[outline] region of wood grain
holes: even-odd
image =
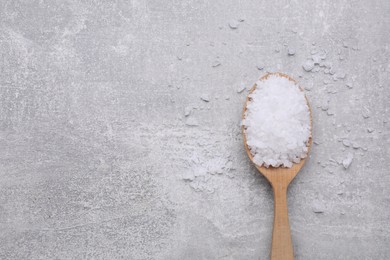
[[[292,242],[288,217],[287,192],[288,187],[291,182],[305,163],[305,158],[298,163],[294,163],[291,168],[273,167],[267,168],[263,166],[259,166],[255,164],[256,168],[263,174],[270,183],[273,189],[274,197],[274,218],[272,242],[271,256],[271,260],[290,260],[294,258]],[[260,78],[260,81],[266,79],[271,75],[275,75],[286,78],[297,84],[297,82],[286,74],[278,73],[269,73]],[[242,130],[245,149],[252,162],[253,162],[253,157],[247,144],[246,139],[245,126],[242,126]],[[247,105],[250,100],[249,95],[256,89],[256,83],[249,92],[243,111],[242,117],[244,120]],[[305,97],[310,111],[310,131],[312,128],[312,115],[310,105],[305,95]],[[309,153],[312,142],[312,137],[310,136],[308,144],[308,151]],[[301,91],[304,90],[300,87]]]

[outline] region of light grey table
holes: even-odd
[[[272,228],[273,201],[270,186],[256,171],[245,154],[240,133],[240,116],[247,91],[259,77],[268,71],[280,71],[295,77],[305,89],[313,109],[314,145],[306,165],[291,185],[289,192],[290,221],[296,259],[390,259],[390,170],[389,155],[390,5],[389,1],[269,1],[148,1],[138,0],[96,1],[4,1],[0,1],[0,259],[191,259],[268,259]],[[354,160],[346,170],[342,164],[350,152]]]

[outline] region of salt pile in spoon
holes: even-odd
[[[242,124],[245,130],[247,144],[252,154],[254,163],[259,166],[271,167],[277,167],[281,166],[290,168],[295,163],[299,163],[301,159],[306,157],[308,152],[308,144],[311,133],[310,113],[308,105],[303,92],[295,82],[285,77],[280,76],[273,74],[257,82],[255,90],[249,95],[249,99]]]

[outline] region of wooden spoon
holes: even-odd
[[[272,241],[271,260],[289,260],[294,259],[292,242],[288,218],[287,195],[287,187],[305,163],[305,158],[298,163],[294,163],[291,168],[275,167],[277,168],[271,167],[267,168],[263,166],[259,166],[255,164],[256,168],[263,174],[270,183],[273,189],[274,197],[274,220]],[[271,75],[275,75],[280,77],[284,77],[296,83],[296,81],[287,75],[280,73],[269,73],[260,78],[260,81],[265,80]],[[253,162],[253,157],[247,144],[246,137],[245,126],[242,127],[245,149],[251,161]],[[256,89],[256,83],[249,92],[244,108],[242,117],[244,120],[248,102],[250,100],[249,95]],[[306,96],[305,96],[310,112],[310,132],[312,127],[312,115],[310,106]],[[308,144],[308,153],[312,143],[311,135]]]

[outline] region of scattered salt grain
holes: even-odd
[[[201,96],[201,100],[206,101],[204,102],[209,102],[210,101],[210,97],[208,95],[204,94]]]
[[[229,22],[229,27],[234,30],[235,29],[237,29],[239,25],[239,22],[236,20],[232,20],[230,21]]]
[[[296,52],[294,48],[288,48],[288,55],[291,56],[295,55]]]
[[[324,79],[323,83],[326,85],[330,83],[331,82],[327,79]]]
[[[367,119],[368,118],[370,117],[370,110],[366,107],[364,107],[363,110],[362,114],[363,118]]]
[[[198,126],[199,124],[196,119],[195,119],[191,117],[189,117],[188,119],[187,117],[186,124],[188,126]]]
[[[330,116],[334,115],[334,112],[329,110],[327,110],[327,115]]]
[[[253,156],[253,161],[258,165],[267,167],[271,166],[276,167],[292,167],[293,162],[299,163],[301,159],[306,157],[308,150],[307,146],[310,136],[310,112],[304,94],[294,82],[282,77],[271,75],[265,80],[256,82],[256,89],[249,96],[250,100],[247,106],[247,110],[242,124],[245,128],[247,143]]]
[[[313,85],[307,85],[303,88],[305,88],[305,90],[310,91],[313,89]],[[302,77],[301,75],[300,77]]]
[[[345,139],[342,141],[342,142],[344,146],[349,147],[351,144],[349,140]]]
[[[340,72],[336,74],[335,73],[335,77],[338,79],[345,79],[346,75],[346,73],[342,72]]]
[[[264,69],[264,65],[261,64],[256,66],[258,70],[263,70]]]
[[[329,102],[330,101],[326,100],[322,103],[321,108],[323,111],[327,111],[329,108]]]
[[[304,66],[302,66],[305,71],[310,72],[314,67],[314,62],[312,60],[308,60],[302,65]]]
[[[314,55],[313,54],[312,59],[314,63],[314,64],[319,65],[321,61],[321,57],[318,55]]]
[[[359,144],[355,143],[353,143],[352,146],[355,150],[356,149],[360,148]]]
[[[182,175],[182,179],[185,181],[190,181],[190,182],[194,180],[195,178],[195,177],[192,172],[186,171],[188,172],[186,172]]]
[[[348,168],[351,164],[353,159],[353,155],[352,153],[348,153],[347,158],[342,161],[342,163],[345,169],[349,169]]]
[[[218,61],[214,61],[212,64],[212,67],[217,67],[221,65],[222,64]]]
[[[192,110],[192,108],[190,107],[186,107],[184,113],[185,117],[187,117],[191,114]]]
[[[312,205],[312,209],[314,213],[324,213],[324,208],[325,208],[322,202],[318,201],[314,201]]]
[[[246,91],[246,86],[244,84],[240,84],[240,85],[237,90],[237,93],[242,93],[245,89]]]

